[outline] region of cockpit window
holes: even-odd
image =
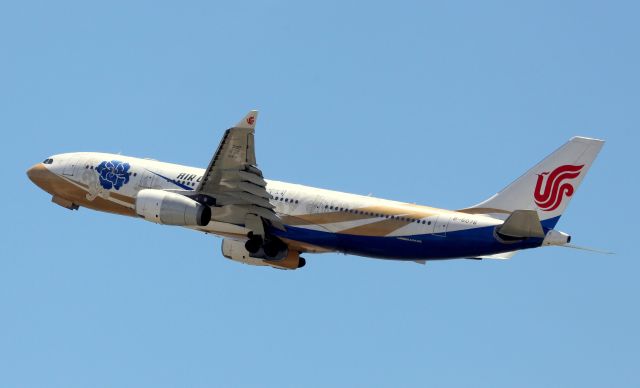
[[[52,164],[53,160],[54,159],[48,158],[44,160],[43,163],[44,164]]]

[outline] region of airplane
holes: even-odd
[[[605,142],[587,137],[574,137],[498,193],[474,206],[456,210],[450,210],[322,189],[265,179],[256,161],[254,137],[258,112],[253,110],[226,132],[206,169],[114,154],[91,152],[66,153],[51,156],[27,170],[30,180],[53,197],[51,202],[74,211],[80,207],[139,218],[153,223],[184,227],[222,237],[222,256],[245,264],[283,269],[296,269],[305,266],[306,261],[300,254],[338,252],[373,258],[416,262],[424,265],[427,261],[462,258],[471,259],[509,259],[519,250],[550,246],[572,246],[570,235],[554,228]]]

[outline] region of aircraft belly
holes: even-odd
[[[482,227],[451,232],[444,236],[433,234],[428,234],[401,236],[370,236],[329,233],[291,226],[287,226],[287,231],[279,235],[284,238],[313,244],[350,254],[386,259],[405,260],[428,259],[444,259],[473,257],[535,247],[540,246],[542,239],[532,239],[510,243],[501,242],[493,237],[493,227]]]

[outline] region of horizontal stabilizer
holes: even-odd
[[[534,210],[514,210],[511,214],[497,230],[497,232],[501,235],[518,238],[522,238],[533,237],[544,238],[545,236],[540,220],[536,211]]]
[[[615,254],[614,252],[606,251],[598,249],[587,247],[580,246],[572,244],[566,244],[562,245],[557,245],[561,247],[576,249],[602,254],[605,254],[610,255]]]

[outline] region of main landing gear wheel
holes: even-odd
[[[249,240],[246,241],[245,245],[245,249],[252,254],[254,254],[258,252],[259,251],[263,244],[263,240],[261,236],[254,236],[253,233],[249,233]]]

